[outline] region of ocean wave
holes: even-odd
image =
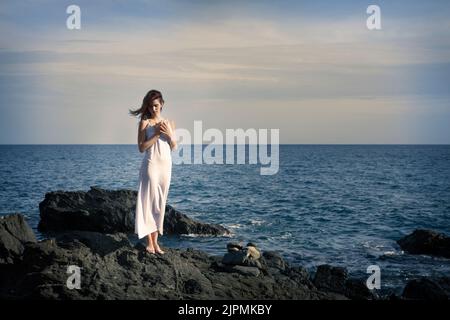
[[[267,221],[259,219],[251,219],[250,222],[252,225],[262,225],[267,223]]]
[[[209,238],[212,236],[208,234],[182,234],[181,237],[190,238]],[[230,238],[234,236],[234,233],[230,232],[230,234],[224,234],[216,236],[214,237],[219,237]]]
[[[243,225],[238,223],[236,224],[224,224],[225,227],[231,229],[238,229],[243,228]]]

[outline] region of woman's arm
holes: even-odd
[[[171,120],[169,123],[171,127],[172,134],[170,138],[170,146],[172,151],[177,149],[177,143],[175,133],[175,121]]]
[[[146,140],[145,139],[145,129],[147,125],[146,121],[141,120],[139,124],[138,135],[138,144],[139,152],[143,153],[144,152],[154,144],[158,139],[160,135],[159,128],[157,125],[156,130],[154,134],[150,139]]]

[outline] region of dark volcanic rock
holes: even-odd
[[[230,234],[229,230],[220,225],[216,224],[210,224],[202,223],[195,221],[184,214],[176,210],[168,204],[166,210],[164,222],[164,231],[168,234],[186,234],[209,235],[213,235],[217,236]]]
[[[397,241],[401,248],[405,251],[412,254],[422,254],[440,256],[447,258],[450,258],[450,237],[430,230],[416,229],[412,234],[408,235]]]
[[[323,290],[335,292],[340,293],[345,293],[346,289],[346,283],[348,276],[347,269],[340,267],[336,267],[328,265],[320,265],[318,267],[313,281],[316,287]]]
[[[439,282],[431,279],[423,278],[409,281],[403,291],[402,296],[404,299],[421,300],[448,300],[450,296],[450,291],[444,289],[446,285],[441,286]],[[448,283],[448,279],[443,279],[440,281]]]
[[[19,214],[12,214],[14,215],[0,216],[0,264],[12,264],[21,258],[24,248],[25,243],[30,242],[36,242],[36,238],[32,230],[26,222],[23,216]]]
[[[227,252],[224,256],[222,260],[222,263],[228,265],[245,265],[245,264],[247,260],[246,253],[242,251],[238,251],[236,252]]]
[[[104,233],[125,232],[133,230],[134,224],[133,215],[134,213],[133,208],[136,204],[137,192],[130,190],[124,190],[110,191],[92,187],[88,192],[80,191],[71,191],[73,192],[59,191],[46,193],[45,198],[39,205],[41,219],[38,226],[39,230],[44,231],[56,231],[75,230],[96,231]]]
[[[236,265],[232,265],[216,262],[217,263],[213,263],[212,267],[217,271],[224,272],[233,273],[237,273],[249,276],[255,276],[255,277],[259,276],[261,272],[259,268],[257,267],[248,266]]]
[[[264,251],[262,255],[262,264],[270,270],[275,270],[284,271],[286,268],[286,264],[284,260],[280,254],[274,251]]]
[[[349,279],[347,270],[342,267],[338,267],[327,265],[320,265],[317,269],[313,282],[316,287],[321,290],[338,293],[355,300],[373,300],[379,298],[377,293],[368,289],[365,280],[353,278]]]
[[[74,230],[93,231],[104,233],[129,232],[134,232],[134,218],[137,195],[137,191],[129,190],[107,190],[95,187],[92,187],[88,192],[78,191],[67,192],[63,191],[59,191],[47,193],[44,200],[39,205],[41,219],[38,228],[41,232]],[[202,223],[193,220],[179,212],[169,205],[166,205],[164,225],[164,230],[165,234],[190,234],[213,235],[223,235],[230,234],[228,230],[222,226]]]
[[[234,242],[230,242],[227,244],[227,248],[228,252],[232,252],[239,251],[243,249],[243,246],[241,244]]]
[[[258,269],[263,269],[260,259],[261,255],[259,251],[254,243],[250,243],[244,248],[240,245],[233,242],[227,243],[227,253],[223,256],[222,261],[223,265],[234,266],[255,267]],[[254,270],[249,272],[253,274],[258,273],[259,275],[259,270],[255,271]],[[251,269],[233,268],[238,270],[242,269],[246,272]]]
[[[353,300],[372,300],[379,299],[379,297],[377,293],[376,292],[369,289],[368,288],[364,280],[351,278],[353,279],[348,279],[345,284],[345,296],[346,296]]]
[[[61,247],[71,248],[75,240],[81,243],[90,248],[92,252],[100,255],[104,256],[125,246],[132,246],[126,234],[122,233],[110,234],[104,234],[96,232],[82,231],[69,231],[56,235],[55,239]]]
[[[279,257],[276,263],[265,261],[265,264],[283,266],[283,270],[274,267],[270,272],[262,273],[258,268],[239,266],[230,266],[236,269],[232,272],[224,271],[217,267],[221,257],[210,256],[201,251],[190,249],[185,250],[165,248],[166,254],[162,255],[146,253],[144,244],[140,243],[132,247],[124,235],[118,234],[113,235],[86,231],[80,232],[64,232],[55,238],[37,242],[25,242],[22,256],[15,264],[15,268],[9,269],[0,288],[0,299],[190,299],[346,299],[342,295],[320,291],[308,280],[309,277],[305,269],[290,266]],[[73,267],[80,267],[80,289],[71,289],[68,285],[72,284]]]

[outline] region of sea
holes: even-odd
[[[450,271],[450,259],[420,255],[411,255],[402,251],[395,241],[419,228],[429,229],[450,234],[450,145],[279,145],[278,171],[271,175],[261,175],[262,164],[247,163],[213,164],[187,162],[172,164],[172,177],[167,203],[188,216],[203,222],[221,224],[233,233],[228,237],[182,236],[163,236],[159,239],[163,247],[200,249],[214,255],[224,255],[227,242],[235,241],[244,244],[252,241],[263,251],[278,251],[291,265],[301,265],[313,274],[318,265],[325,264],[346,267],[351,277],[367,278],[371,275],[370,266],[378,266],[380,270],[380,282],[383,292],[400,294],[407,281],[423,276],[435,277],[447,276]],[[41,240],[44,236],[37,229],[39,218],[39,205],[47,192],[59,190],[72,191],[87,191],[93,186],[114,190],[121,189],[137,190],[140,167],[144,156],[135,145],[0,145],[0,214],[22,213]],[[192,145],[191,156],[196,156]],[[250,149],[246,148],[246,160]]]

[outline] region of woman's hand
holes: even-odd
[[[155,129],[154,134],[159,136],[159,134],[160,136],[162,132],[161,127],[161,122],[157,123],[154,127]]]
[[[159,123],[160,124],[160,128],[159,130],[161,134],[165,134],[170,140],[174,140],[174,132],[168,120],[164,120]]]

